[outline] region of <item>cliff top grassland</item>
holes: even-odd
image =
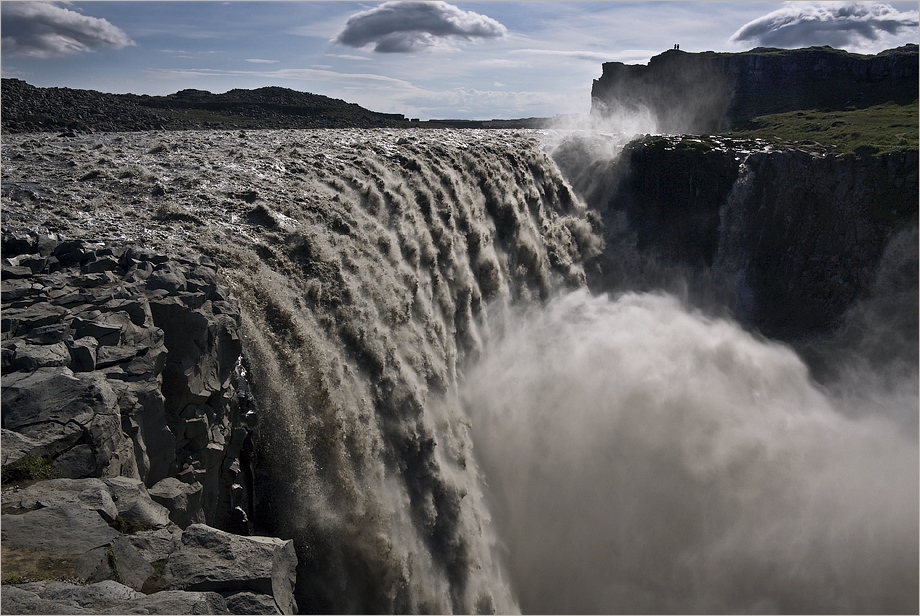
[[[783,113],[760,116],[733,131],[725,132],[726,136],[748,139],[761,139],[781,144],[813,142],[831,148],[838,153],[874,154],[918,149],[920,126],[918,119],[918,101],[903,105],[893,102],[862,109],[851,108],[842,110],[817,109],[792,111]]]

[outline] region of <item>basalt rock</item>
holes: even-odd
[[[791,341],[834,331],[855,301],[868,296],[886,248],[904,229],[916,228],[918,196],[917,151],[896,152],[865,157],[835,154],[817,147],[778,147],[759,140],[658,136],[638,139],[628,144],[618,158],[570,170],[575,187],[604,220],[608,251],[598,259],[592,284],[601,291],[623,283],[660,288],[664,283],[660,276],[670,268],[672,277],[693,280],[721,305],[730,305],[740,321],[772,337]],[[573,165],[577,158],[572,152],[559,156],[560,165]]]
[[[251,395],[243,374],[238,309],[207,257],[192,259],[153,254],[143,249],[19,233],[3,235],[3,319],[2,430],[4,611],[55,613],[230,613],[220,594],[182,589],[180,581],[161,593],[155,582],[170,559],[181,559],[181,529],[192,526],[196,532],[252,532],[252,440],[257,436]],[[251,593],[232,599],[233,610],[252,609],[292,613],[294,551],[279,539],[238,537],[223,533],[227,541],[256,546],[245,553],[246,567],[261,573],[235,578],[225,572],[214,582],[208,574],[223,553],[206,544],[197,547],[201,562],[185,561],[182,577],[229,594]],[[76,590],[58,581],[9,585],[20,580],[50,579],[88,582],[103,594]]]

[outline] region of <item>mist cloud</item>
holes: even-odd
[[[5,2],[0,10],[2,18],[2,51],[4,55],[42,58],[88,52],[98,48],[109,48],[120,49],[135,44],[125,32],[104,19],[85,16],[75,11],[45,2]]]
[[[455,40],[464,40],[500,38],[508,34],[505,26],[492,18],[470,11],[464,11],[446,2],[387,2],[375,8],[355,14],[349,18],[342,32],[336,37],[335,42],[348,46],[359,48],[373,46],[374,51],[385,53],[405,53],[432,47]]]
[[[507,550],[508,567],[523,613],[917,613],[918,438],[873,406],[842,414],[842,400],[814,385],[806,366],[790,348],[755,338],[730,321],[710,319],[686,310],[674,297],[655,294],[627,294],[612,300],[578,291],[513,321],[465,379],[464,401],[470,412],[476,451],[494,500],[492,511]]]
[[[909,35],[911,41],[915,40],[918,23],[918,11],[902,12],[887,4],[879,3],[854,3],[832,2],[812,3],[786,2],[784,7],[743,25],[729,40],[736,43],[748,43],[758,46],[786,48],[825,45],[841,48],[862,46],[884,38],[900,35]]]

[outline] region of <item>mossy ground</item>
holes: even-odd
[[[903,105],[889,103],[861,109],[831,110],[801,110],[758,117],[738,129],[724,134],[734,138],[758,138],[780,143],[797,142],[813,142],[830,147],[840,153],[872,154],[903,150],[918,149],[918,134],[920,127],[918,120],[918,101]]]
[[[81,583],[76,574],[76,557],[56,554],[33,549],[12,548],[4,545],[2,551],[3,574],[0,580],[0,584],[19,584],[32,581],[51,580],[60,580]]]

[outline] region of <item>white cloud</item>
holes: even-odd
[[[455,6],[440,2],[386,2],[377,7],[352,15],[334,41],[340,44],[356,48],[371,47],[377,52],[390,53],[405,53],[438,46],[454,41],[505,37],[507,33],[506,27],[492,18],[470,11],[464,11]]]
[[[260,64],[274,64],[279,62],[278,60],[262,59],[255,58],[245,59],[246,62]]]
[[[364,61],[371,60],[371,58],[364,56],[353,55],[347,54],[324,54],[328,57],[338,58],[342,59],[360,61]]]
[[[512,53],[530,55],[542,55],[573,59],[597,63],[601,63],[611,61],[616,54],[613,52],[604,52],[581,50],[564,50],[542,49],[519,49],[510,51]]]
[[[2,51],[4,55],[42,58],[86,52],[105,47],[119,49],[135,44],[126,33],[106,20],[82,15],[75,11],[45,2],[5,2],[0,10],[2,18]]]
[[[883,40],[887,41],[899,36],[906,36],[908,42],[917,40],[918,11],[900,11],[888,4],[877,3],[815,2],[786,2],[783,7],[744,25],[731,36],[730,42],[748,42],[756,45],[786,48],[821,45],[852,49],[878,47],[872,43]]]

